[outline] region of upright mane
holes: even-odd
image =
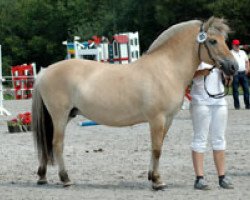
[[[222,18],[210,17],[204,24],[204,30],[210,34],[222,34],[226,39],[228,35],[228,34],[230,31],[230,29],[228,25],[227,26],[227,22],[226,20]]]
[[[177,24],[172,26],[166,30],[162,33],[160,35],[150,46],[147,52],[147,54],[149,54],[157,49],[162,45],[176,33],[180,31],[181,31],[188,26],[198,24],[196,25],[201,25],[202,23],[202,21],[198,20],[190,20],[192,21],[188,21]],[[204,23],[204,30],[210,34],[222,34],[226,39],[228,32],[229,34],[230,29],[226,22],[227,21],[222,18],[211,17],[205,22]]]
[[[199,20],[190,20],[192,21],[188,21],[177,24],[172,26],[160,34],[154,41],[150,46],[147,52],[148,54],[152,52],[157,49],[176,33],[183,30],[186,27],[192,24],[201,23]]]

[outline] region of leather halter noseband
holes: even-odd
[[[219,65],[213,57],[208,47],[206,42],[207,38],[207,34],[204,30],[204,24],[202,23],[200,27],[200,31],[197,37],[197,42],[199,43],[198,52],[199,60],[202,61],[201,58],[200,51],[202,43],[205,47],[211,60],[213,61],[215,65]],[[228,96],[229,88],[228,86],[227,89],[227,90],[221,93],[216,94],[212,94],[207,90],[206,83],[206,76],[204,76],[204,88],[209,97],[216,99],[219,99],[225,97],[227,94]],[[209,71],[212,71],[215,67],[214,65]]]

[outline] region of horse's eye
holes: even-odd
[[[209,42],[212,46],[213,45],[217,44],[217,41],[213,39],[209,40]]]

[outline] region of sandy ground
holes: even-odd
[[[193,189],[194,176],[190,153],[190,145],[192,133],[192,128],[189,111],[185,110],[179,112],[175,119],[164,144],[164,150],[160,165],[163,179],[168,183],[168,189],[156,192],[151,190],[150,184],[147,180],[147,171],[149,162],[150,148],[148,125],[144,124],[123,128],[115,128],[103,126],[81,127],[76,124],[84,118],[78,117],[68,124],[65,145],[65,161],[70,177],[75,185],[68,188],[63,188],[58,179],[56,166],[48,167],[48,176],[49,184],[45,186],[36,186],[36,170],[38,165],[31,132],[11,134],[7,132],[6,120],[12,117],[0,117],[0,200],[17,199],[49,199],[53,200],[98,199],[110,200],[115,199],[137,199],[141,200],[152,199],[212,199],[227,200],[250,199],[250,111],[246,110],[232,110],[232,100],[229,96],[229,120],[227,134],[228,149],[226,153],[228,174],[233,180],[235,185],[235,190],[223,190],[218,187],[216,174],[210,146],[206,154],[205,165],[206,177],[212,188],[212,191],[197,191]],[[5,101],[5,106],[15,117],[17,113],[30,110],[31,101]],[[98,149],[102,149],[102,152],[94,152]]]

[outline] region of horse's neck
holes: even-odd
[[[199,58],[198,57],[198,50],[196,41],[192,42],[190,42],[190,40],[187,41],[182,41],[185,43],[180,44],[174,49],[174,53],[172,57],[171,56],[172,63],[174,63],[173,67],[174,67],[177,73],[175,75],[179,82],[182,82],[185,87],[188,85],[193,78],[194,74],[197,69],[200,62]],[[192,40],[192,39],[195,40],[195,38],[190,39]]]
[[[198,45],[195,40],[198,32],[198,27],[197,29],[197,33],[190,29],[176,35],[169,39],[166,44],[162,45],[162,47],[155,51],[151,54],[147,55],[147,60],[155,60],[153,68],[161,68],[162,72],[161,74],[171,74],[171,79],[176,81],[181,86],[185,88],[191,81],[196,70],[199,64],[198,53],[197,47]],[[155,74],[160,71],[155,70]]]

